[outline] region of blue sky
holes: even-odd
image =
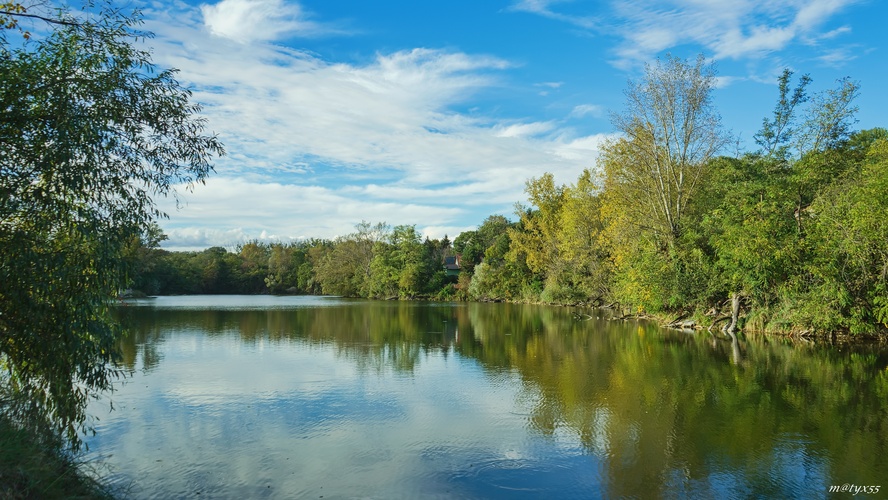
[[[888,100],[883,93],[888,65],[884,20],[888,18],[888,3],[875,0],[684,0],[660,1],[505,0],[426,2],[320,0],[224,0],[217,2],[152,2],[142,3],[156,63],[180,69],[179,80],[193,90],[211,129],[220,136],[229,151],[208,183],[182,195],[179,209],[170,199],[159,203],[171,216],[161,224],[170,239],[163,245],[170,249],[200,249],[216,245],[231,247],[250,239],[280,240],[345,235],[360,221],[413,224],[428,237],[452,237],[479,224],[490,214],[512,215],[527,180],[551,171],[559,183],[572,183],[584,168],[595,168],[598,146],[615,132],[607,114],[623,109],[625,83],[642,75],[644,65],[667,53],[689,59],[701,53],[715,62],[720,81],[714,97],[724,124],[749,149],[752,136],[777,100],[776,77],[786,68],[813,76],[812,93],[834,87],[837,79],[848,76],[861,83],[857,129],[887,126]]]

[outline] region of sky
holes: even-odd
[[[713,98],[726,129],[737,139],[728,154],[755,149],[752,136],[777,103],[777,76],[786,68],[812,77],[811,93],[837,87],[837,80],[847,76],[861,84],[857,129],[888,126],[888,100],[883,93],[888,74],[884,20],[888,18],[888,2],[873,0],[598,0],[369,1],[345,0],[224,0],[204,3],[133,0],[143,11],[146,29],[156,34],[148,43],[158,66],[178,68],[178,81],[193,91],[193,101],[201,103],[208,130],[218,135],[228,151],[204,186],[180,187],[180,202],[157,200],[170,217],[160,223],[168,238],[163,247],[172,250],[195,250],[219,245],[230,249],[251,240],[288,242],[304,238],[333,238],[351,233],[360,221],[415,226],[422,235],[437,239],[477,227],[488,215],[501,214],[515,220],[515,203],[524,202],[526,181],[550,171],[559,184],[573,183],[584,169],[595,169],[598,147],[615,133],[609,114],[623,110],[627,82],[643,77],[645,66],[668,54],[691,60],[701,53],[715,64],[719,80]]]

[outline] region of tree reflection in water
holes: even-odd
[[[605,321],[603,311],[593,311],[591,321],[577,321],[567,308],[506,304],[341,301],[326,307],[254,309],[166,309],[154,307],[122,307],[120,316],[133,332],[122,344],[126,368],[151,371],[164,361],[158,349],[167,337],[198,332],[210,337],[237,335],[245,345],[294,343],[332,347],[339,358],[351,361],[361,374],[391,372],[411,377],[427,356],[455,356],[474,361],[492,376],[514,372],[521,382],[520,398],[533,403],[525,423],[530,432],[553,439],[565,433],[575,436],[587,454],[598,456],[607,497],[691,496],[768,497],[822,496],[832,484],[876,484],[888,475],[887,462],[880,460],[888,450],[888,352],[875,346],[827,346],[760,337],[736,339],[661,329],[646,323]]]

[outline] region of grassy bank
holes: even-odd
[[[5,416],[0,413],[0,499],[109,499],[113,497],[109,489],[88,473],[83,464],[79,464],[71,454],[67,453],[59,440],[42,436],[34,431],[23,429]]]

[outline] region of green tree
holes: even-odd
[[[559,235],[561,228],[561,214],[566,195],[564,186],[556,186],[552,173],[547,173],[540,177],[527,181],[525,190],[532,207],[516,206],[520,219],[520,226],[510,229],[511,250],[513,258],[518,254],[522,254],[528,268],[544,280],[554,263],[559,261]]]
[[[128,271],[123,255],[125,245],[162,215],[153,203],[157,196],[175,195],[174,185],[201,182],[211,171],[211,157],[224,151],[216,137],[204,135],[204,121],[198,117],[200,107],[190,101],[190,92],[178,83],[173,70],[161,70],[152,64],[149,52],[138,48],[136,42],[150,35],[136,30],[141,21],[139,15],[126,15],[109,3],[86,4],[89,15],[76,17],[63,11],[43,16],[53,21],[47,36],[10,44],[5,34],[0,40],[0,222],[0,364],[3,368],[2,383],[24,403],[12,410],[28,420],[48,422],[76,445],[85,421],[84,408],[89,398],[110,387],[116,373],[110,363],[116,359],[118,327],[112,319],[110,302],[127,283]],[[14,11],[3,16],[25,22]]]
[[[414,297],[427,290],[428,284],[435,269],[431,268],[428,256],[428,247],[421,242],[420,237],[413,225],[400,225],[393,228],[386,241],[378,241],[374,247],[374,255],[371,265],[369,295],[376,297]]]
[[[786,69],[778,80],[778,100],[771,118],[765,118],[756,139],[762,150],[743,159],[734,166],[717,172],[721,194],[713,195],[724,202],[710,214],[708,223],[714,223],[710,244],[717,250],[718,272],[731,296],[733,318],[727,329],[732,331],[738,327],[740,303],[744,299],[755,311],[755,329],[789,329],[802,318],[796,312],[810,307],[798,307],[807,293],[799,283],[810,282],[810,263],[828,249],[808,240],[806,228],[812,217],[811,204],[830,188],[833,183],[857,169],[867,147],[855,147],[851,141],[850,131],[856,109],[853,103],[860,85],[847,79],[840,80],[838,88],[808,96],[807,87],[812,81],[807,75],[801,77],[794,89],[790,86],[792,72]],[[825,302],[819,301],[811,307],[818,309]],[[866,142],[864,138],[858,138],[857,143]]]
[[[541,280],[535,278],[535,274],[528,268],[524,254],[520,251],[513,251],[511,236],[515,230],[520,230],[521,223],[510,223],[502,228],[506,231],[497,235],[484,253],[483,261],[475,267],[474,272],[470,277],[466,289],[462,273],[459,278],[464,291],[467,289],[470,298],[481,300],[500,300],[534,302],[539,300],[539,294],[542,288]]]
[[[157,273],[160,283],[159,295],[195,294],[202,293],[202,285],[201,281],[202,271],[198,266],[197,252],[162,252],[159,260]]]
[[[750,155],[737,160],[721,162],[721,168],[718,172],[712,197],[723,202],[705,215],[703,225],[706,229],[710,244],[715,251],[716,280],[720,282],[723,293],[730,296],[732,320],[728,325],[730,332],[738,328],[741,301],[745,301],[761,315],[778,307],[778,288],[794,273],[799,271],[800,241],[794,216],[795,205],[792,172],[784,167],[782,161],[770,158]]]
[[[791,79],[793,72],[786,68],[778,79],[779,98],[774,110],[772,118],[765,117],[760,131],[755,134],[754,138],[764,155],[772,158],[785,159],[790,156],[793,139],[796,134],[796,122],[797,108],[807,101],[806,87],[811,83],[810,75],[803,75],[794,89],[790,89]]]
[[[363,220],[356,228],[356,232],[346,236],[337,238],[332,244],[332,249],[324,253],[314,267],[315,277],[320,285],[323,293],[355,297],[370,296],[370,287],[371,265],[374,255],[374,248],[378,242],[385,241],[391,230],[387,224],[381,223],[374,225]]]
[[[461,256],[461,266],[471,273],[474,266],[482,262],[488,249],[493,245],[498,245],[508,241],[507,231],[513,224],[505,217],[501,215],[491,215],[484,220],[477,230],[464,231],[455,238],[453,244],[453,250]]]
[[[668,55],[665,60],[646,66],[644,77],[638,81],[630,81],[626,91],[626,106],[622,113],[612,115],[612,121],[624,137],[604,148],[604,156],[609,159],[607,173],[610,190],[620,192],[618,199],[641,207],[643,217],[634,218],[633,224],[656,231],[665,244],[670,245],[679,235],[685,213],[705,179],[709,162],[728,141],[728,135],[722,130],[720,117],[712,102],[712,93],[716,84],[714,67],[701,56],[693,63]]]
[[[462,232],[453,242],[454,251],[461,255],[461,264],[462,270],[459,276],[457,287],[460,297],[482,300],[524,300],[532,274],[522,259],[513,261],[507,258],[511,244],[510,233],[517,225],[501,215],[491,215],[484,220],[477,230]]]
[[[568,186],[565,191],[565,197],[560,218],[558,241],[560,263],[550,276],[547,285],[550,295],[562,290],[563,298],[554,302],[585,301],[590,299],[600,301],[610,294],[611,267],[608,253],[602,244],[602,233],[604,229],[604,219],[601,212],[601,203],[600,188],[593,179],[592,173],[585,169],[574,185]]]
[[[161,286],[161,279],[159,272],[163,252],[159,247],[160,243],[168,238],[162,231],[159,225],[151,224],[139,235],[131,237],[123,251],[125,259],[131,271],[128,286],[136,291],[151,295],[160,294]]]
[[[269,261],[270,251],[269,246],[257,241],[253,241],[241,245],[238,254],[240,262],[239,269],[238,291],[253,294],[263,292],[266,288],[265,279],[269,272]]]
[[[285,245],[278,243],[271,245],[268,258],[268,273],[264,280],[268,290],[272,293],[280,293],[296,291],[305,292],[306,288],[301,285],[299,277],[300,268],[307,263],[307,256],[304,248],[298,245]]]
[[[700,192],[710,183],[712,161],[730,137],[721,128],[720,117],[712,102],[715,80],[715,69],[701,56],[691,63],[668,55],[667,59],[646,67],[644,78],[630,83],[626,91],[627,102],[623,113],[612,115],[612,121],[623,136],[604,145],[598,161],[604,176],[603,190],[598,201],[603,224],[603,248],[612,265],[612,284],[610,291],[619,302],[638,311],[661,312],[686,308],[688,298],[700,295],[698,291],[689,288],[702,257],[693,231],[702,212],[696,205],[707,202]]]
[[[888,216],[888,134],[882,129],[883,136],[872,143],[859,169],[852,169],[820,193],[809,209],[812,214],[806,241],[812,258],[806,260],[803,274],[791,283],[793,319],[804,325],[827,331],[844,330],[854,333],[874,334],[877,329],[888,330],[888,226],[884,223]]]
[[[536,280],[544,284],[540,297],[544,302],[561,303],[571,303],[601,300],[608,293],[609,269],[606,252],[600,242],[603,225],[600,203],[600,190],[593,180],[592,172],[585,170],[575,184],[557,186],[552,175],[548,173],[539,178],[527,182],[526,191],[531,207],[518,206],[519,224],[509,229],[510,243],[506,256],[512,263],[522,263],[528,267]]]

